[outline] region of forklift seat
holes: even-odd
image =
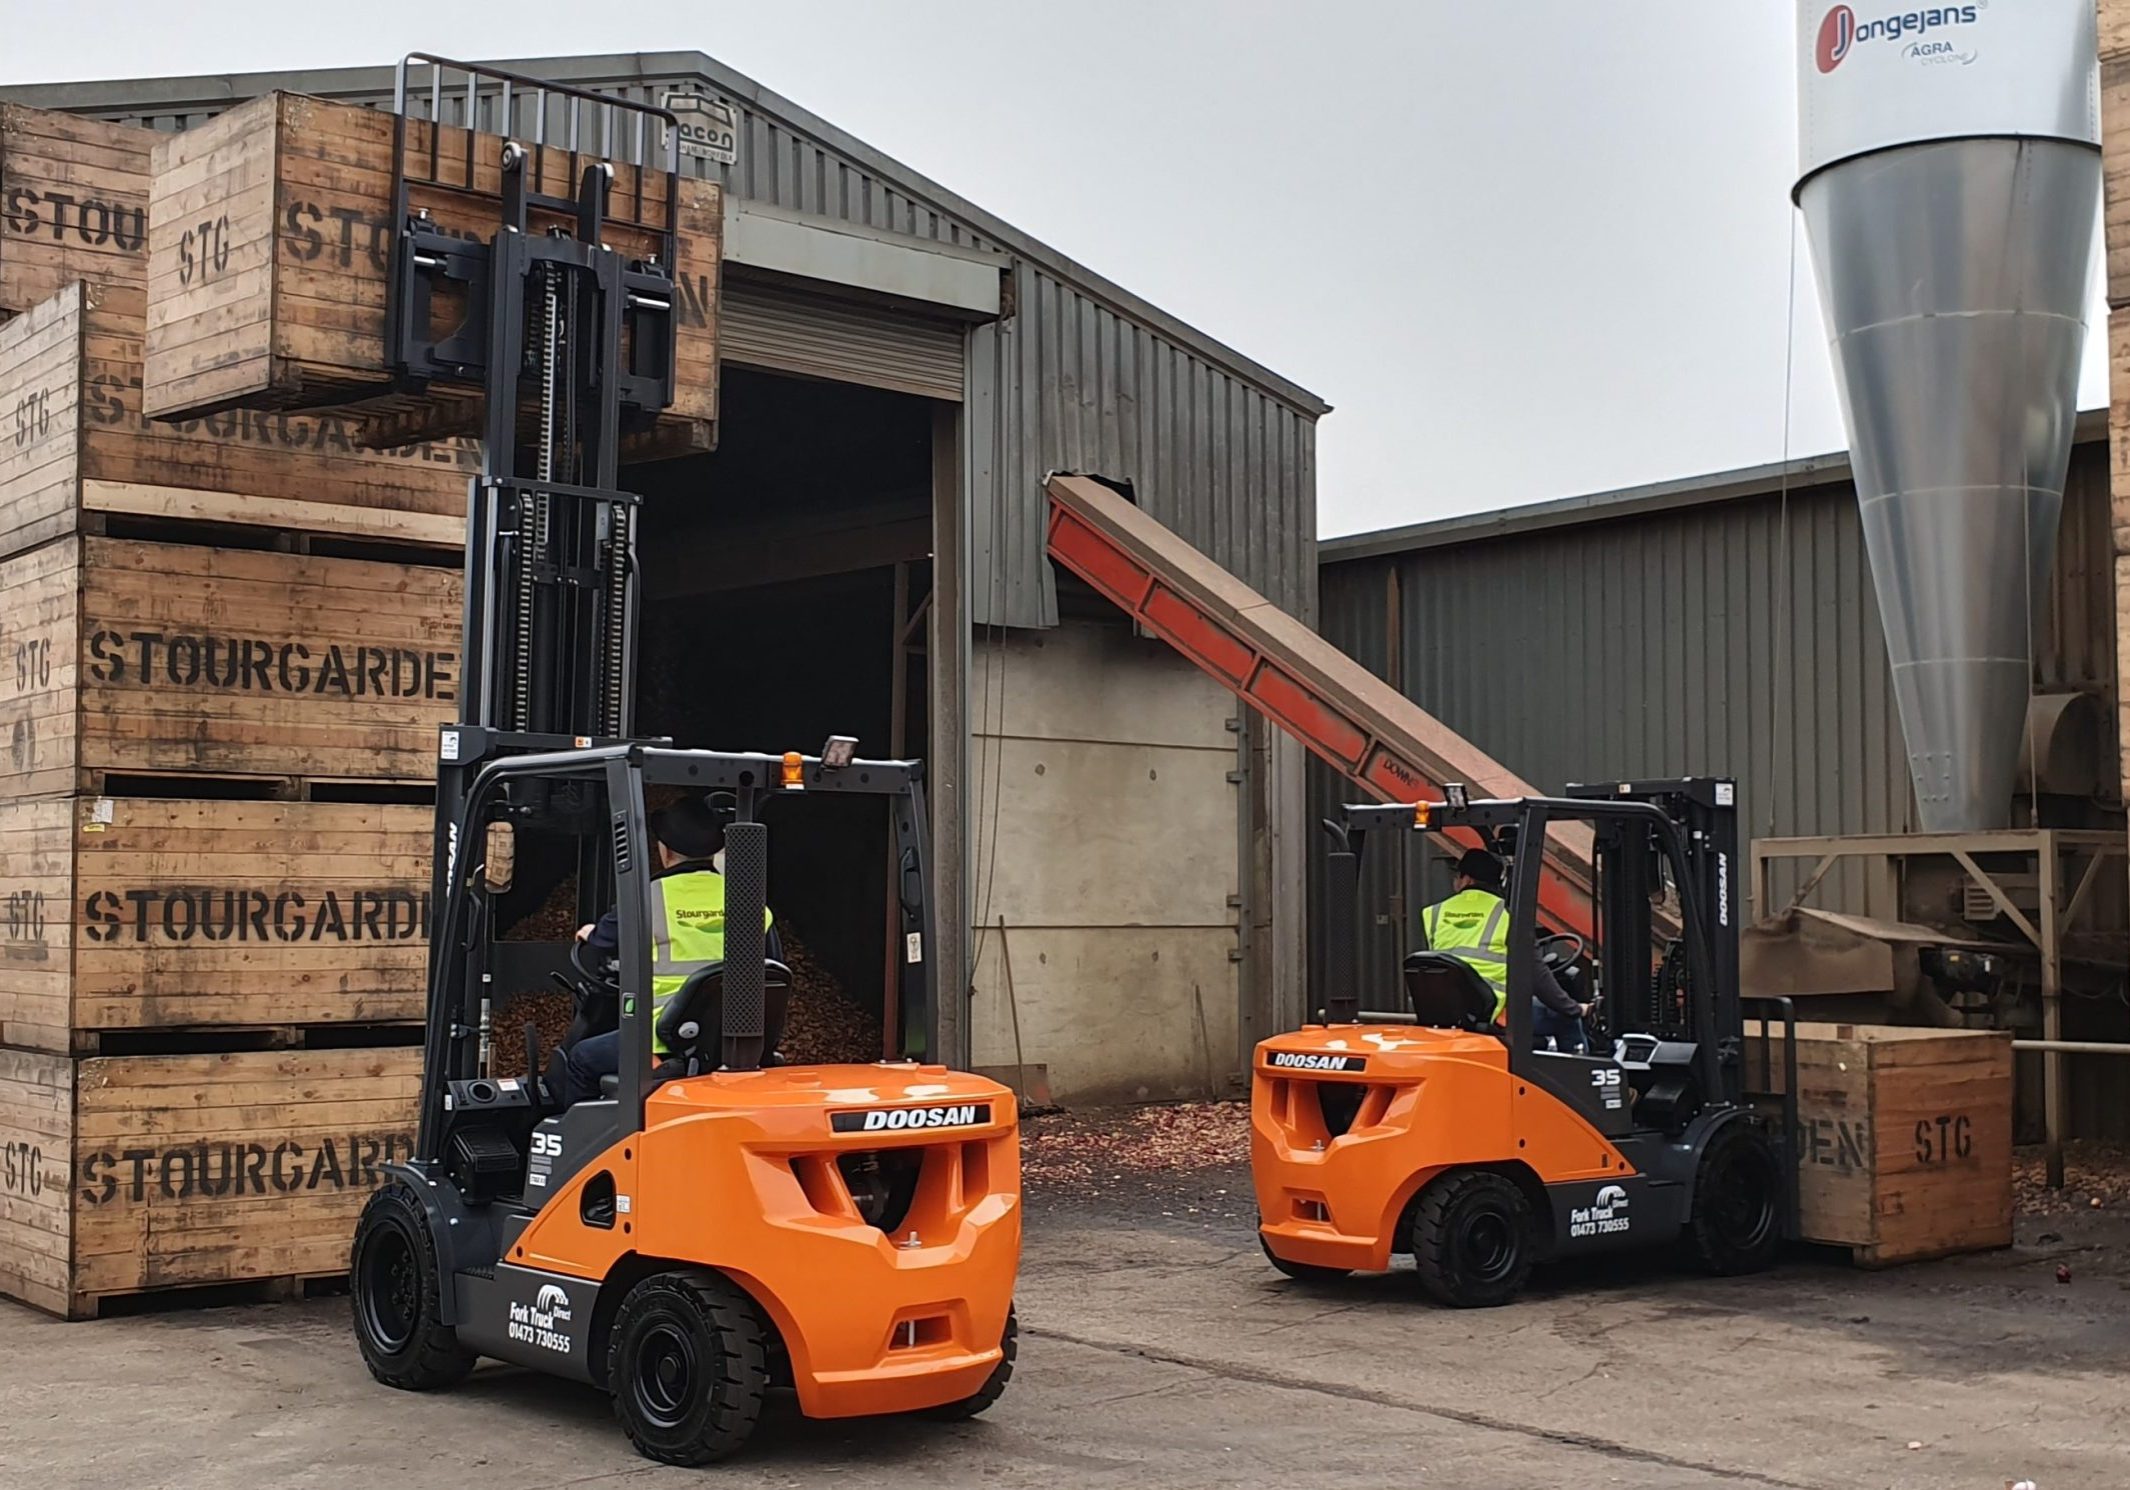
[[[699,1074],[714,1067],[722,1034],[723,963],[713,963],[695,972],[669,1000],[658,1018],[657,1036],[668,1052],[654,1072],[657,1082]],[[765,959],[763,1065],[773,1065],[788,1014],[792,976],[786,964]],[[599,1089],[601,1098],[619,1096],[619,1075],[602,1076]]]
[[[717,1068],[718,1046],[724,1037],[724,963],[714,962],[691,974],[658,1014],[658,1041],[668,1049],[652,1075],[661,1082],[677,1077],[696,1077]],[[784,1039],[784,1020],[792,1004],[792,972],[783,963],[765,959],[763,963],[763,1065],[777,1064],[777,1041]],[[619,1096],[623,1086],[619,1074],[599,1078],[600,1096]]]
[[[1471,964],[1449,953],[1423,950],[1410,953],[1404,961],[1404,982],[1416,1023],[1427,1027],[1485,1032],[1493,1027],[1495,991]]]
[[[658,1015],[657,1036],[680,1068],[672,1074],[695,1074],[714,1065],[723,1029],[723,963],[710,964],[691,975]],[[765,1063],[781,1041],[787,1017],[791,991],[790,968],[775,960],[765,960],[763,1043]]]

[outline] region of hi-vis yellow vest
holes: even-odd
[[[723,960],[725,933],[725,882],[722,875],[708,869],[676,872],[652,880],[649,886],[652,936],[652,970],[654,1053],[669,1054],[665,1043],[655,1035],[655,1022],[671,998],[694,972]],[[765,931],[774,920],[765,906]]]
[[[1509,928],[1505,900],[1490,892],[1472,887],[1424,909],[1423,922],[1430,949],[1454,955],[1474,968],[1495,992],[1494,1020],[1500,1022],[1506,1007]]]

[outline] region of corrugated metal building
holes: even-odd
[[[1905,832],[1914,826],[1914,808],[1883,635],[1846,457],[1838,455],[1327,540],[1321,546],[1320,631],[1368,667],[1540,789],[1557,790],[1570,781],[1709,773],[1738,778],[1742,837]],[[2035,691],[2082,690],[2101,700],[2100,795],[2087,825],[2118,824],[2115,626],[2106,420],[2099,412],[2082,418],[2068,480],[2054,582],[2035,656]],[[1813,903],[1872,915],[1897,915],[1857,870],[1824,882]],[[1398,938],[1387,920],[1371,949],[1370,987],[1392,979]],[[1328,772],[1312,766],[1312,821],[1348,794]],[[2117,1013],[2068,1009],[2083,1038],[2112,1038]],[[2086,1082],[2083,1128],[2095,1132],[2100,1090]],[[1422,904],[1448,887],[1407,883],[1406,899]],[[1395,872],[1382,865],[1371,893],[1387,904]],[[1795,884],[1778,877],[1770,888],[1784,898]]]
[[[1043,549],[1042,475],[1062,467],[1131,480],[1145,508],[1300,617],[1314,616],[1316,397],[705,55],[674,52],[499,63],[531,76],[676,108],[689,128],[688,171],[721,180],[729,192],[722,325],[726,386],[717,467],[657,477],[654,496],[747,477],[732,530],[673,539],[693,571],[708,572],[739,532],[755,541],[775,574],[801,586],[891,567],[894,615],[879,628],[905,638],[880,681],[879,727],[929,755],[938,820],[967,828],[938,844],[939,871],[945,966],[979,965],[971,1018],[950,1001],[941,1011],[938,1048],[951,1057],[1050,1064],[1059,1091],[1161,1095],[1226,1085],[1253,1036],[1299,1003],[1304,939],[1296,907],[1303,876],[1301,756],[1230,713],[1217,689],[1158,648],[1060,601]],[[174,132],[277,88],[390,107],[390,67],[1,88],[0,96]],[[862,501],[823,496],[803,515],[765,430],[800,439],[826,422],[880,430],[879,488]],[[481,127],[531,135],[530,102],[520,95],[507,122],[492,96],[471,101]],[[1098,797],[1121,816],[1103,832],[1076,827]],[[447,122],[464,122],[469,101],[450,90],[436,96]],[[855,390],[841,404],[792,390],[802,382]],[[1087,988],[1114,987],[1116,1007],[1087,1008]],[[411,111],[432,112],[420,71]],[[1008,988],[1002,917],[1018,991]]]

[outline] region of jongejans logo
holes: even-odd
[[[1983,5],[1980,0],[1974,4],[1929,7],[1897,13],[1880,19],[1860,22],[1850,4],[1836,5],[1823,19],[1817,40],[1816,61],[1821,74],[1832,73],[1862,42],[1915,40],[1908,55],[1928,59],[1955,52],[1953,46],[1941,38],[1932,43],[1921,40],[1928,33],[1942,28],[1977,24]]]
[[[1853,10],[1848,4],[1835,6],[1824,19],[1817,40],[1817,63],[1820,73],[1830,73],[1850,54],[1856,39],[1856,18]]]

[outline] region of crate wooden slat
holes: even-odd
[[[146,218],[153,132],[64,113],[0,103],[0,320],[43,302],[76,281],[142,290],[146,283]]]
[[[412,1154],[421,1052],[407,1047],[201,1055],[107,1057],[81,1061],[48,1054],[0,1049],[0,1294],[70,1317],[89,1317],[106,1298],[153,1290],[271,1278],[332,1276],[344,1271],[356,1216],[386,1163]]]
[[[378,1025],[418,1021],[422,1014],[429,912],[432,811],[421,805],[75,797],[0,801],[0,1045],[65,1053],[93,1053],[107,1034],[343,1023]]]
[[[0,797],[100,791],[111,773],[434,782],[435,729],[455,712],[463,584],[456,568],[74,536],[0,562]]]
[[[1881,1265],[2010,1245],[2012,1235],[2013,1062],[2009,1033],[1860,1025],[1804,1024],[1798,1027],[1800,1133],[1799,1156],[1801,1227],[1807,1240],[1849,1247],[1862,1265]]]
[[[169,418],[233,408],[355,407],[374,417],[381,439],[475,427],[477,394],[439,385],[422,394],[394,393],[386,360],[387,294],[396,225],[391,218],[395,119],[388,112],[276,92],[156,144],[151,194],[145,406],[150,417]],[[634,454],[667,455],[709,448],[717,409],[716,315],[722,212],[716,185],[683,179],[678,210],[677,398]],[[444,229],[486,239],[495,231],[502,137],[474,135],[473,171],[466,173],[468,132],[445,126],[436,141],[442,186],[414,186],[409,201]],[[657,251],[660,239],[622,219],[634,217],[639,174],[634,166],[617,165],[607,241],[636,256]],[[570,152],[547,146],[533,151],[536,191],[574,197]],[[428,176],[433,126],[410,119],[403,148],[419,174]],[[656,169],[641,174],[646,218],[663,224],[666,177]]]
[[[0,523],[0,556],[77,531],[83,511],[229,523],[431,546],[462,545],[466,490],[481,464],[478,443],[465,439],[379,451],[362,446],[358,422],[336,415],[240,410],[172,423],[146,420],[141,413],[140,292],[76,284],[0,327]]]

